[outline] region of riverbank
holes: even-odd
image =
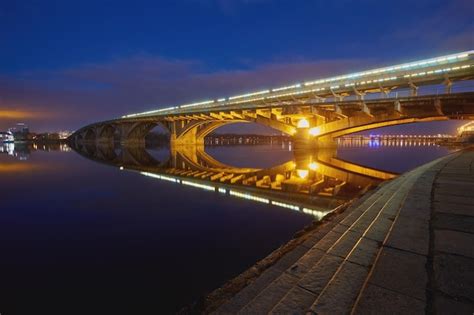
[[[472,252],[474,199],[469,195],[474,184],[474,150],[470,148],[450,155],[426,164],[382,185],[345,209],[341,208],[323,221],[307,229],[296,238],[242,274],[208,296],[198,308],[201,313],[269,313],[303,313],[310,311],[317,313],[367,313],[381,311],[420,313],[427,311],[442,312],[446,310],[473,310],[473,269],[474,256]]]

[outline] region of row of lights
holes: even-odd
[[[420,67],[424,67],[453,62],[469,57],[474,51],[469,51],[461,53],[409,63],[362,72],[313,81],[286,86],[249,93],[215,100],[210,100],[165,108],[139,113],[122,116],[122,118],[129,118],[137,116],[146,115],[183,108],[193,107],[207,105],[229,101],[228,104],[236,104],[253,101],[257,101],[269,98],[281,97],[295,95],[299,93],[318,92],[325,89],[321,88],[308,91],[299,91],[292,93],[287,93],[269,96],[247,99],[250,97],[259,96],[271,93],[301,88],[303,86],[309,86],[362,77],[377,74],[389,73],[394,71],[403,70],[408,70]],[[462,66],[424,72],[420,72],[416,74],[404,75],[404,77],[418,76],[422,75],[435,73],[436,74],[466,68],[470,65]],[[390,77],[358,82],[352,82],[344,84],[345,87],[368,84],[376,82],[381,82],[398,79],[395,75]],[[334,85],[329,88],[334,89],[340,88],[340,85]]]
[[[210,185],[201,184],[194,182],[185,180],[181,180],[173,177],[146,172],[140,172],[142,175],[153,178],[163,180],[170,182],[179,183],[189,186],[202,189],[208,191],[216,191],[216,188],[219,193],[227,194],[227,192],[232,196],[248,200],[255,201],[267,204],[271,204],[277,206],[289,209],[296,211],[302,211],[307,214],[313,215],[320,219],[324,216],[325,212],[318,210],[311,209],[307,208],[300,208],[300,206],[295,205],[272,200],[253,195],[249,193],[240,192],[235,190],[227,189],[220,187],[215,187]],[[121,167],[119,168],[122,170],[125,168]]]

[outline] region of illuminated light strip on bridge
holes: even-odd
[[[286,86],[273,89],[271,89],[271,92],[276,92],[290,89],[299,88],[303,85],[299,84],[301,83],[289,86]]]
[[[376,74],[384,74],[400,70],[413,70],[418,68],[429,67],[459,61],[474,54],[474,50],[461,53],[433,58],[415,62],[408,63],[356,73],[312,81],[271,89],[224,98],[176,106],[122,116],[122,118],[129,118],[163,112],[167,112],[182,108],[197,107],[209,105],[215,103],[223,105],[229,105],[275,98],[321,91],[328,87],[321,87],[317,89],[296,91],[288,93],[278,93],[274,96],[273,93],[295,89],[314,85],[325,84],[337,81],[350,80]],[[341,82],[340,84],[331,86],[331,90],[342,87],[347,87],[394,80],[402,77],[392,76],[391,77],[355,82]],[[403,75],[404,78],[421,76],[432,74],[436,74],[468,68],[474,65],[463,65],[463,66],[420,72],[416,74]],[[260,95],[263,97],[249,99],[247,98]],[[239,101],[229,102],[229,100],[244,99]]]
[[[429,59],[416,62],[402,64],[394,66],[387,67],[361,72],[340,76],[323,79],[318,80],[304,83],[305,86],[348,79],[352,79],[375,74],[390,72],[400,70],[404,70],[416,67],[425,66],[431,66],[457,60],[458,59],[462,59],[467,57],[474,52],[474,51],[469,51],[462,53]]]
[[[408,75],[408,74],[403,76],[404,78],[422,76],[427,75],[435,73],[444,73],[452,71],[457,71],[455,70],[463,69],[471,67],[471,65],[465,65],[463,66],[454,67],[450,68],[447,68],[435,70],[425,72],[421,72]]]
[[[263,97],[259,97],[261,98],[256,98],[248,100],[249,99],[238,101],[234,101],[227,103],[230,104],[237,104],[249,102],[254,101],[258,101],[266,99]]]
[[[270,90],[265,90],[261,91],[250,93],[245,94],[231,97],[227,98],[230,100],[242,98],[254,96],[264,94],[270,93]]]
[[[122,118],[129,118],[139,116],[152,114],[167,111],[169,111],[180,108],[179,106],[173,106],[175,107],[171,107],[160,109],[154,110],[140,113],[125,115],[126,116],[122,116]]]
[[[396,80],[397,78],[396,76],[392,76],[394,77],[384,78],[378,79],[365,81],[352,83],[351,85],[361,85],[375,83],[379,82],[383,82],[392,80]],[[344,85],[347,86],[349,85]]]
[[[208,100],[210,101],[205,101],[201,102],[188,104],[184,105],[181,105],[178,107],[183,108],[192,107],[204,105],[210,104],[216,102],[213,100]]]

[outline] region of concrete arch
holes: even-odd
[[[83,140],[87,141],[88,142],[95,141],[96,139],[96,132],[94,128],[87,128],[84,133]]]
[[[352,133],[384,127],[419,122],[438,121],[452,119],[474,119],[474,100],[470,94],[463,98],[457,99],[455,98],[451,99],[447,98],[441,99],[437,97],[424,99],[420,98],[419,100],[402,102],[395,100],[392,106],[390,103],[378,105],[365,106],[365,110],[360,111],[331,122],[327,122],[317,127],[317,136],[318,140],[329,140]]]
[[[375,121],[359,122],[359,124],[352,123],[346,119],[330,123],[320,126],[321,134],[318,138],[320,139],[325,138],[332,138],[332,139],[346,135],[358,132],[390,126],[414,123],[418,122],[441,121],[445,120],[449,120],[451,118],[444,116],[433,116],[435,117],[411,118],[401,118],[389,120]]]
[[[206,120],[202,121],[192,121],[181,128],[181,130],[176,130],[176,132],[171,134],[171,145],[186,145],[190,144],[197,145],[204,145],[204,137],[216,129],[225,125],[233,124],[238,123],[247,123],[250,121],[242,120]]]
[[[211,133],[219,128],[220,128],[227,125],[238,123],[249,123],[252,121],[242,120],[236,120],[234,121],[214,121],[205,125],[201,125],[201,127],[198,131],[196,135],[196,137],[200,140],[204,141],[204,138]]]
[[[105,124],[97,127],[97,138],[98,142],[113,142],[114,140],[114,136],[116,129],[114,125],[112,124]]]
[[[140,122],[124,123],[119,125],[121,137],[121,143],[126,144],[130,144],[134,145],[137,144],[141,145],[145,143],[145,136],[160,122],[156,121],[146,121],[144,122]]]

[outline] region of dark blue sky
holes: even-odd
[[[134,112],[250,91],[327,75],[350,72],[380,65],[397,63],[474,48],[474,7],[471,0],[424,0],[414,1],[338,0],[334,1],[262,0],[102,1],[45,1],[0,1],[0,129],[4,129],[14,122],[20,120],[29,123],[34,130],[75,129],[87,123]]]

